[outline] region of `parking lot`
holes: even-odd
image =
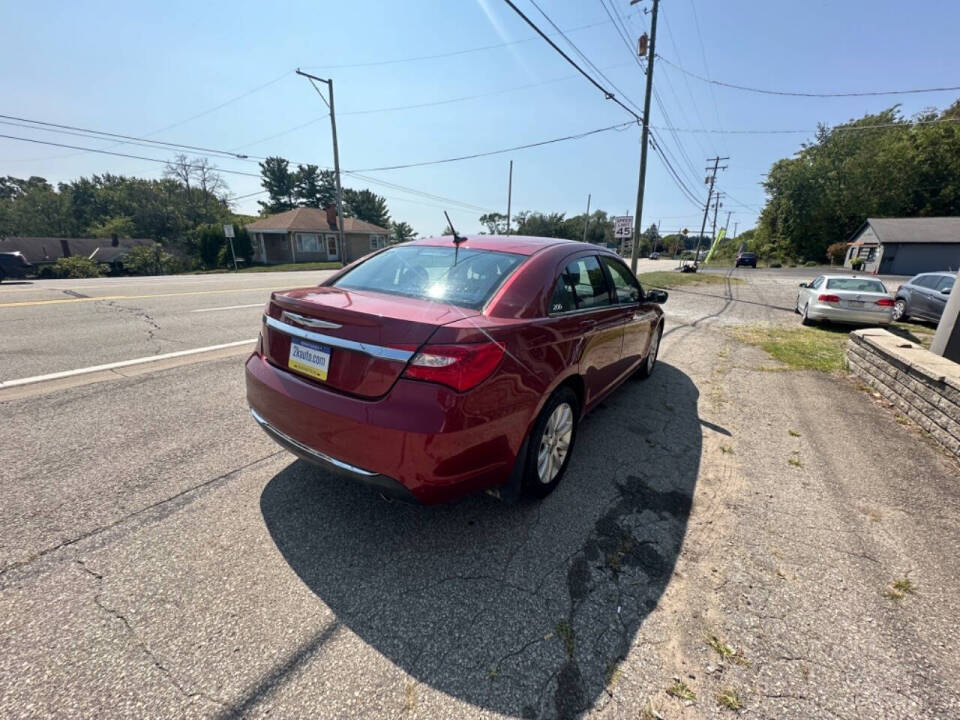
[[[567,477],[546,501],[505,505],[483,495],[438,508],[397,503],[299,462],[262,434],[246,410],[242,372],[268,291],[316,282],[324,273],[278,273],[31,282],[0,286],[0,316],[13,331],[0,349],[0,381],[64,374],[47,382],[0,386],[3,438],[0,463],[0,717],[515,717],[708,718],[734,715],[719,698],[736,696],[745,716],[761,718],[960,718],[960,656],[956,640],[960,603],[960,472],[954,462],[844,374],[792,370],[734,337],[738,326],[799,326],[793,310],[797,282],[819,271],[739,269],[730,281],[671,290],[660,364],[648,382],[628,382],[585,419]],[[206,352],[172,356],[159,364],[110,365],[201,348]],[[105,364],[97,373],[68,373]]]

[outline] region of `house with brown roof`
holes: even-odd
[[[333,206],[325,209],[308,207],[301,207],[267,217],[247,225],[253,247],[253,258],[255,262],[270,264],[327,261],[340,261],[346,264],[387,245],[388,229],[355,218],[344,218],[344,247],[340,247],[336,210]]]

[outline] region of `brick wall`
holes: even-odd
[[[865,329],[851,332],[846,348],[846,356],[850,371],[872,387],[949,451],[960,458],[960,365],[930,352],[915,344],[880,329]]]

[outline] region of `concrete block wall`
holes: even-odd
[[[960,365],[928,351],[918,345],[880,329],[864,329],[851,332],[846,348],[846,355],[849,371],[874,388],[951,453],[960,459]]]

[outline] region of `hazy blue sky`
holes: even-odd
[[[464,155],[588,131],[631,119],[622,109],[607,101],[540,39],[500,0],[409,0],[405,2],[54,2],[9,0],[0,5],[2,114],[260,155],[279,154],[294,161],[332,165],[329,126],[321,99],[293,70],[299,66],[335,80],[342,168],[355,170]],[[672,62],[715,79],[762,88],[832,92],[960,85],[960,54],[955,50],[960,4],[946,0],[801,2],[782,0],[662,0],[657,50]],[[837,123],[902,102],[904,113],[949,105],[960,93],[829,99],[766,96],[712,86],[659,62],[654,81],[674,126],[682,130],[805,130],[797,134],[676,133],[656,129],[689,184],[702,197],[705,157],[719,153],[731,157],[719,184],[741,230],[751,227],[764,197],[758,182],[774,160],[794,152],[820,122]],[[634,207],[641,132],[635,127],[539,148],[444,165],[368,173],[372,177],[485,208],[505,211],[508,159],[515,160],[513,208],[582,213],[590,192],[596,206],[618,214]],[[537,0],[560,28],[570,29],[569,38],[633,101],[642,105],[644,78],[598,0]],[[105,171],[158,178],[161,164],[0,139],[0,175],[41,175],[54,182]],[[460,231],[477,231],[479,213],[370,183],[371,188],[387,196],[393,219],[409,221],[420,234],[438,233],[443,227],[442,208],[447,206]],[[699,224],[696,210],[671,181],[659,159],[651,153],[644,224],[661,220],[663,232]],[[162,158],[165,151],[0,125],[0,133]],[[632,41],[648,26],[650,1],[609,0],[626,18]],[[257,177],[226,175],[232,193],[242,195],[260,190]],[[256,163],[216,158],[219,168],[258,173]],[[477,95],[482,97],[417,109],[365,112]],[[522,42],[435,59],[388,62],[506,43]],[[544,29],[549,26],[529,0],[515,0]],[[651,125],[663,129],[666,119],[655,104]],[[256,212],[256,196],[238,202],[241,211]],[[345,184],[360,188],[367,183],[347,177]],[[259,143],[316,118],[317,122]]]

